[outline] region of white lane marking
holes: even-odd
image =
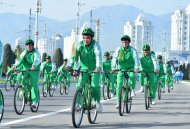
[[[67,108],[67,109],[58,110],[58,111],[51,112],[44,114],[33,116],[21,119],[8,122],[4,123],[2,123],[1,122],[0,127],[2,127],[15,124],[27,121],[40,118],[53,115],[64,112],[71,111],[71,108]],[[115,96],[114,98],[107,100],[103,100],[101,101],[102,103],[112,100],[116,99]]]

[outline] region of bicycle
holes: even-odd
[[[4,99],[2,91],[0,89],[0,108],[1,106],[0,115],[0,123],[3,117],[4,111]]]
[[[81,71],[81,73],[80,73],[83,79],[84,74],[87,73],[88,75],[88,81],[78,89],[76,91],[74,96],[74,100],[72,106],[72,121],[73,125],[75,128],[79,128],[81,124],[84,112],[87,111],[88,119],[89,123],[94,124],[96,120],[97,116],[97,108],[95,104],[93,103],[95,102],[92,98],[92,92],[91,81],[92,75],[90,75],[96,72],[87,71],[85,72]]]
[[[54,90],[53,86],[51,82],[51,77],[49,76],[53,73],[44,73],[47,75],[46,82],[43,83],[42,89],[43,97],[47,97],[47,93],[49,93],[50,97],[53,97]]]
[[[29,103],[30,105],[30,110],[33,112],[37,112],[39,107],[40,99],[40,94],[38,89],[38,91],[39,99],[36,107],[35,109],[32,105],[31,90],[32,87],[31,84],[30,74],[26,72],[30,71],[30,69],[26,69],[28,70],[18,70],[16,71],[21,73],[21,79],[22,77],[21,84],[16,88],[14,96],[14,109],[17,114],[20,115],[23,113],[25,106],[25,104]]]
[[[135,72],[131,70],[119,70],[119,71],[124,73],[124,81],[123,85],[120,90],[119,101],[119,115],[122,116],[123,116],[123,115],[126,109],[126,113],[130,113],[132,104],[131,90],[129,82],[128,83],[129,77],[128,72]]]
[[[68,86],[68,82],[66,78],[66,75],[63,75],[63,78],[60,84],[60,95],[63,95],[64,92],[66,95],[69,93]]]
[[[7,74],[5,85],[5,89],[6,91],[10,91],[11,87],[12,88],[15,90],[17,85],[18,85],[17,79],[16,76],[17,78],[16,73],[13,73],[15,74],[8,76]]]
[[[145,101],[145,107],[147,111],[150,107],[151,98],[150,93],[150,85],[148,79],[149,77],[148,76],[148,72],[147,72],[143,71],[140,72],[144,72],[146,76],[145,77],[145,82],[144,80],[145,84],[145,89],[144,93]],[[153,73],[155,72],[150,72],[149,73]]]
[[[158,95],[158,99],[161,100],[161,91],[162,93],[161,87],[161,83],[160,76],[158,76],[158,80],[159,78],[158,83],[158,87],[157,91]]]
[[[102,91],[104,100],[108,99],[106,98],[111,99],[110,87],[109,76],[110,72],[105,72],[102,74],[105,74],[105,81],[103,85],[103,90]]]

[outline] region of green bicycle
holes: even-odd
[[[105,83],[104,81],[102,92],[104,100],[108,99],[106,98],[111,99],[110,87],[109,76],[110,72],[104,73],[106,72],[102,73],[105,74]]]
[[[123,116],[123,115],[126,109],[127,114],[128,113],[130,113],[132,104],[131,90],[130,85],[128,81],[129,80],[129,76],[128,73],[131,72],[135,72],[131,70],[119,70],[124,73],[124,81],[123,85],[120,90],[119,103],[119,115],[122,116]]]
[[[96,120],[97,116],[97,108],[95,102],[92,98],[92,91],[91,82],[92,74],[94,74],[94,72],[88,71],[85,72],[81,71],[81,73],[80,73],[83,79],[84,72],[88,74],[88,81],[78,89],[76,91],[74,96],[74,100],[72,106],[72,121],[73,125],[75,128],[79,128],[81,124],[84,112],[87,111],[88,119],[89,123],[94,124]]]
[[[15,90],[18,84],[17,81],[17,75],[15,72],[14,74],[6,77],[5,88],[6,91],[10,91],[11,87],[12,88]]]
[[[32,112],[37,112],[39,107],[40,97],[39,89],[38,91],[39,99],[36,107],[35,109],[32,105],[31,90],[31,86],[32,88],[31,83],[30,74],[28,73],[29,69],[25,70],[18,70],[16,71],[21,73],[22,81],[21,79],[21,84],[16,88],[14,96],[14,109],[17,114],[20,115],[23,113],[25,106],[25,104],[29,103],[30,104],[30,108]]]
[[[0,123],[3,117],[4,111],[4,99],[2,91],[0,89]]]
[[[64,92],[66,95],[69,93],[68,86],[68,82],[65,75],[64,75],[62,80],[60,84],[60,95],[63,95]]]
[[[53,73],[45,73],[47,76],[47,80],[46,78],[47,81],[43,83],[42,89],[43,97],[46,97],[49,92],[50,97],[53,97],[54,90],[53,85],[52,86],[50,75]]]

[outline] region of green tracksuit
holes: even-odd
[[[29,51],[26,50],[21,53],[20,57],[14,66],[17,68],[18,67],[23,69],[24,70],[31,68],[33,67],[31,66],[35,66],[36,68],[36,70],[34,71],[29,71],[28,73],[30,76],[32,84],[30,85],[32,86],[31,90],[31,94],[32,102],[34,103],[38,103],[39,99],[38,90],[38,81],[40,72],[39,69],[40,71],[40,66],[41,56],[38,50],[37,49],[33,49],[33,50],[29,52]],[[22,80],[21,76],[18,75],[18,81],[19,85],[21,82],[21,78]]]
[[[141,54],[140,57],[141,68],[144,72],[148,73],[148,79],[150,87],[150,93],[151,99],[155,99],[155,98],[157,87],[155,84],[155,74],[153,72],[154,70],[158,70],[159,68],[158,63],[156,59],[155,55],[149,53],[146,57],[144,54]],[[145,73],[142,72],[142,76],[145,77]]]
[[[75,49],[72,54],[72,58],[69,61],[68,67],[69,66],[73,66],[72,64],[80,61],[80,65],[73,65],[76,67],[77,66],[79,67],[80,66],[80,71],[92,70],[93,71],[96,69],[101,69],[102,67],[102,55],[100,47],[98,43],[93,40],[92,41],[87,47],[84,42],[85,41],[80,41],[82,42],[78,43]],[[93,93],[92,97],[98,102],[100,102],[100,96],[101,98],[100,89],[100,73],[93,73],[92,76],[91,85],[93,89]],[[83,79],[81,74],[80,73],[79,79],[77,84],[77,88],[78,88],[83,85],[88,81],[88,77],[87,79],[88,73],[84,74]]]
[[[67,72],[66,67],[64,64],[58,69],[59,76],[58,77],[58,82],[62,82],[63,77],[65,77],[66,81],[67,79],[68,85],[69,87],[70,85],[70,81],[71,75]]]
[[[138,55],[136,49],[130,46],[128,48],[124,48],[122,45],[119,49],[118,47],[114,55],[113,60],[113,64],[112,62],[113,68],[116,68],[120,70],[135,70],[139,69],[139,60]],[[124,73],[120,71],[119,71],[117,75],[117,85],[116,92],[117,102],[119,102],[119,98],[121,86],[123,85],[124,75]],[[133,72],[128,72],[129,78],[129,83],[131,87],[132,90],[136,89],[135,88],[136,82],[135,77],[135,73]]]
[[[159,79],[156,79],[159,80],[160,79],[161,84],[161,88],[163,88],[164,90],[165,86],[165,75],[166,67],[164,63],[165,62],[158,62],[159,66],[159,75],[158,73]],[[158,81],[157,81],[156,85],[158,85]]]
[[[169,65],[171,66],[166,66],[166,73],[169,74],[165,76],[165,83],[168,87],[168,81],[169,81],[169,84],[172,88],[173,86],[173,74],[175,73],[174,70],[173,66]],[[169,80],[170,79],[170,82]]]
[[[54,83],[53,78],[54,80],[53,76],[53,72],[55,72],[55,67],[54,63],[50,61],[51,62],[46,62],[42,63],[41,68],[41,70],[44,74],[44,82],[48,82],[47,81],[49,75],[50,82],[53,83]]]
[[[114,74],[110,73],[112,69],[110,68],[112,68],[111,61],[112,60],[107,60],[106,62],[106,59],[103,63],[103,71],[104,73],[102,75],[102,84],[106,83],[105,82],[105,79],[107,76],[110,83],[110,87],[109,87],[112,94],[114,91],[114,80],[113,75]]]

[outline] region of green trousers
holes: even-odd
[[[144,73],[142,73],[142,75],[144,79],[144,85],[148,84],[147,83],[148,80],[149,81],[150,95],[151,99],[155,99],[156,96],[157,86],[155,82],[155,78],[156,78],[154,73],[148,73],[148,79],[146,82],[145,76],[146,78],[146,74]]]
[[[110,83],[110,85],[109,86],[111,87],[109,87],[111,92],[112,94],[114,91],[114,78],[113,74],[109,73],[111,74],[104,74],[106,73],[102,74],[102,79],[101,77],[102,83],[103,85],[105,82],[106,76],[107,76]]]
[[[117,75],[117,83],[116,92],[117,104],[119,102],[120,90],[122,86],[124,83],[124,72],[119,71]],[[132,91],[133,90],[135,89],[136,82],[135,77],[135,73],[133,72],[128,72],[129,77],[129,81],[128,79],[129,83],[128,81],[129,84]]]
[[[90,74],[92,75],[91,81],[92,91],[93,89],[92,93],[92,97],[95,101],[100,102],[101,95],[100,90],[100,73],[94,73]],[[83,86],[88,82],[90,81],[88,79],[89,73],[84,73],[82,78],[82,75],[80,74],[78,82],[76,86],[77,86],[77,89],[81,87],[82,86]]]
[[[26,72],[30,75],[31,83],[31,95],[32,103],[38,103],[39,101],[39,97],[40,97],[38,93],[39,92],[38,89],[39,91],[38,87],[38,83],[40,72],[38,71],[28,71],[30,72]],[[18,79],[18,83],[21,84],[22,80],[21,72],[20,74],[19,72]]]
[[[158,79],[159,79],[161,84],[161,88],[165,88],[165,75],[160,75]]]
[[[63,80],[64,76],[67,81],[69,88],[70,86],[70,80],[71,76],[68,74],[69,75],[61,74],[58,76],[58,81],[59,83],[62,82],[62,78]]]
[[[173,75],[165,75],[165,83],[168,87],[168,82],[169,80],[169,84],[172,88],[173,86]]]

